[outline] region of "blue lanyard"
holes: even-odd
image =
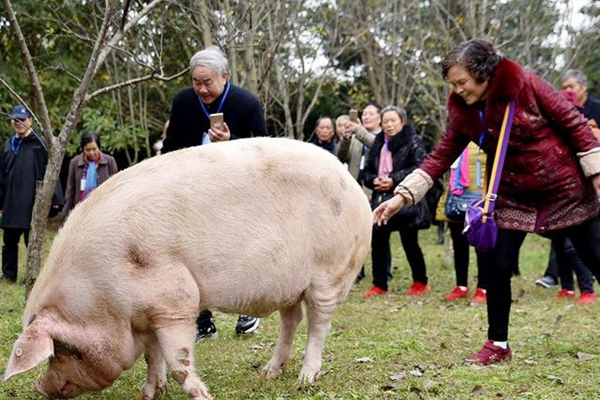
[[[21,146],[24,139],[24,137],[20,137],[16,146],[15,145],[16,135],[11,138],[11,144],[12,150],[16,156],[16,153],[17,155],[19,151]]]
[[[228,80],[226,83],[226,87],[225,92],[217,109],[216,113],[220,113],[225,100],[228,94],[230,89],[230,84]],[[208,119],[210,120],[210,115],[207,110],[201,99],[201,98],[198,94],[198,97],[201,107],[205,114]]]
[[[482,164],[479,153],[476,160],[476,186],[480,188],[482,187]],[[485,125],[480,135],[479,142],[479,152],[481,152],[481,147],[482,147],[485,135]],[[483,124],[484,121],[484,116],[483,111],[479,110],[480,118],[480,119]]]

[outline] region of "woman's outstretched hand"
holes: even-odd
[[[374,223],[375,223],[379,226],[383,225],[387,225],[389,219],[399,211],[404,205],[404,198],[400,195],[395,195],[394,197],[380,204],[373,212]]]

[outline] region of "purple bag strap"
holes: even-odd
[[[502,172],[511,129],[514,116],[515,107],[514,100],[511,100],[507,106],[499,138],[498,146],[496,152],[492,172],[490,176],[491,181],[485,198],[485,204],[483,209],[484,215],[489,215],[493,213],[496,198]]]

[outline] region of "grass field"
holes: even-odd
[[[514,355],[512,361],[488,367],[468,366],[463,363],[464,357],[480,348],[486,339],[486,307],[472,307],[467,300],[449,304],[442,297],[454,287],[454,270],[445,263],[445,247],[435,244],[435,229],[421,233],[421,242],[425,252],[432,291],[420,298],[410,298],[404,294],[410,284],[410,274],[397,235],[393,235],[394,268],[389,297],[366,300],[361,295],[370,287],[370,278],[354,286],[347,300],[336,313],[324,353],[322,376],[314,386],[300,389],[296,384],[306,338],[306,323],[302,322],[287,371],[276,381],[259,380],[258,373],[271,356],[276,342],[279,320],[277,313],[262,320],[261,328],[252,336],[236,337],[234,328],[237,316],[215,313],[220,338],[196,344],[196,368],[216,399],[591,399],[600,397],[600,356],[596,347],[600,323],[599,304],[583,307],[572,301],[556,301],[557,290],[537,288],[534,284],[546,267],[549,241],[530,235],[525,242],[520,261],[521,276],[513,278],[513,305],[511,317],[510,337]],[[4,369],[13,343],[20,333],[20,320],[24,304],[24,288],[20,285],[0,284],[0,368]],[[145,380],[145,363],[140,359],[133,369],[123,373],[113,386],[101,392],[82,396],[86,399],[134,399]],[[46,368],[41,366],[0,386],[0,399],[38,399],[33,384]],[[185,399],[183,392],[173,380],[169,378],[167,399]],[[472,260],[471,271],[476,271]]]

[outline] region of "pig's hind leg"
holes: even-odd
[[[147,346],[145,352],[145,360],[147,364],[147,380],[137,400],[150,400],[160,397],[166,393],[166,377],[165,360],[159,343],[155,335],[153,339]]]
[[[308,329],[307,342],[303,364],[299,377],[299,384],[312,384],[318,377],[321,368],[322,360],[322,353],[327,335],[330,329],[333,316],[337,306],[337,302],[333,300],[317,299],[309,297],[306,298],[307,311]]]
[[[303,317],[301,303],[298,303],[290,307],[280,310],[280,314],[281,320],[279,337],[274,355],[263,369],[260,374],[262,378],[276,378],[285,366],[291,355],[293,341],[297,328]]]
[[[196,328],[193,318],[189,324],[181,324],[163,327],[157,329],[157,336],[165,358],[173,377],[181,386],[191,399],[196,400],[213,400],[207,388],[196,374],[194,367],[194,347],[196,332]]]

